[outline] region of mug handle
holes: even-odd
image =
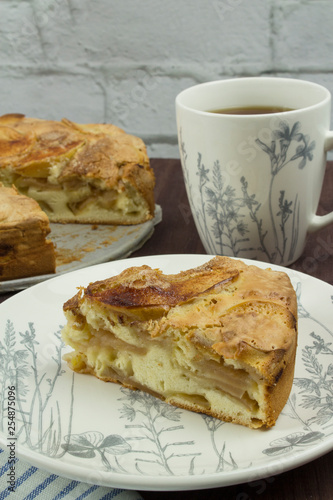
[[[308,229],[309,232],[314,232],[323,228],[327,226],[332,223],[333,223],[333,212],[331,212],[327,214],[322,216],[314,215]],[[333,131],[329,131],[327,135],[325,141],[325,152],[329,151],[333,149]]]

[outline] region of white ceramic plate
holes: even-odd
[[[104,383],[87,375],[73,374],[61,359],[66,349],[60,338],[60,328],[65,323],[61,305],[76,292],[76,286],[86,286],[89,282],[115,275],[128,266],[145,264],[160,268],[166,273],[173,273],[202,264],[210,258],[206,255],[171,255],[129,259],[102,264],[68,273],[28,288],[0,305],[0,393],[2,410],[0,420],[0,444],[5,447],[14,442],[15,453],[32,464],[60,475],[101,485],[143,490],[172,490],[209,488],[252,481],[272,476],[310,461],[333,449],[333,420],[332,397],[333,373],[333,333],[332,329],[333,287],[307,275],[286,269],[297,292],[299,307],[299,341],[294,384],[291,395],[275,427],[269,430],[252,430],[175,408],[139,391],[131,391],[114,384]],[[10,415],[7,410],[10,400],[16,403],[9,406],[15,414]],[[257,266],[268,266],[258,262]]]
[[[154,230],[154,226],[162,220],[162,211],[160,206],[156,204],[155,215],[154,219],[141,224],[128,226],[112,225],[70,224],[62,224],[50,223],[51,231],[49,238],[55,244],[56,254],[56,275],[58,275],[86,267],[109,261],[127,257],[132,253],[141,248],[144,244],[152,235]],[[0,282],[0,293],[21,290],[50,278],[55,275],[42,275]]]

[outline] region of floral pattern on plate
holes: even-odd
[[[256,471],[256,478],[297,464],[333,449],[333,332],[328,318],[332,316],[332,287],[305,275],[289,270],[298,297],[299,321],[299,343],[294,385],[288,401],[274,428],[264,432],[247,429],[173,407],[141,391],[132,391],[113,384],[104,383],[90,376],[72,373],[62,359],[67,349],[61,338],[62,303],[70,296],[69,288],[122,270],[126,265],[125,260],[110,264],[104,264],[59,277],[31,288],[3,303],[0,307],[4,325],[0,342],[0,442],[4,447],[9,438],[16,438],[18,452],[33,460],[36,456],[47,459],[59,470],[66,469],[65,475],[75,475],[86,479],[87,470],[96,469],[99,475],[94,481],[113,486],[123,484],[128,486],[130,477],[135,488],[144,488],[153,476],[158,489],[168,488],[171,480],[174,484],[194,478],[198,486],[231,484],[251,475],[251,469]],[[131,265],[159,265],[166,273],[196,265],[208,260],[209,256],[177,256],[168,257],[132,259]],[[19,318],[15,311],[24,304],[29,304]],[[9,394],[15,394],[15,406],[11,407]],[[318,302],[323,309],[318,311]]]

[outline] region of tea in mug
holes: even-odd
[[[210,110],[209,112],[219,114],[247,115],[268,114],[280,113],[283,112],[292,111],[294,109],[280,106],[250,106],[246,107],[244,106],[242,107],[235,107],[218,109],[214,110]]]

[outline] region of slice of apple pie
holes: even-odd
[[[70,223],[117,224],[135,224],[145,222],[154,216],[154,175],[149,163],[145,145],[140,138],[127,134],[119,128],[110,124],[90,124],[78,125],[64,118],[61,122],[27,118],[19,113],[0,116],[0,180],[8,187],[15,185],[19,192],[36,200],[52,222]]]
[[[246,264],[241,261],[225,257],[215,257],[202,266],[172,275],[164,275],[161,271],[145,266],[128,268],[117,276],[90,284],[65,303],[63,308],[68,322],[62,332],[63,340],[75,350],[64,357],[75,372],[92,374],[105,381],[118,382],[129,388],[146,391],[174,405],[253,428],[273,426],[288,398],[293,382],[297,337],[297,305],[295,293],[287,274]]]
[[[53,243],[45,238],[50,232],[49,222],[47,216],[40,208],[37,202],[25,196],[19,194],[15,188],[10,188],[4,187],[0,182],[0,281],[4,281],[44,274],[55,273],[56,265],[55,252]]]

